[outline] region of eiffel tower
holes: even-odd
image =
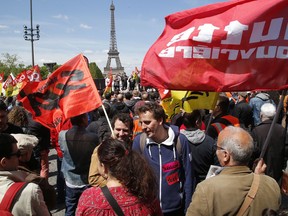
[[[124,73],[124,67],[122,67],[119,56],[119,53],[117,49],[116,35],[115,22],[114,13],[115,7],[112,0],[110,7],[111,15],[111,20],[110,39],[110,48],[108,54],[108,59],[106,65],[106,67],[104,67],[104,74],[108,74],[110,70],[111,66],[111,60],[114,59],[116,63],[116,67],[114,69],[112,66],[112,73],[113,75],[120,74],[120,75]]]

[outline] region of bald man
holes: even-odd
[[[238,212],[249,190],[256,175],[260,177],[259,185],[256,196],[245,213],[245,215],[262,215],[262,211],[267,208],[278,210],[280,204],[281,196],[279,187],[275,180],[269,176],[254,174],[247,166],[248,163],[253,151],[253,140],[249,133],[239,127],[228,126],[220,132],[216,146],[216,152],[219,162],[223,168],[221,172],[214,177],[209,178],[198,184],[193,196],[192,201],[187,211],[187,215],[237,215]]]

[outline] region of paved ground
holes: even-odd
[[[49,177],[49,183],[55,187],[56,190],[56,184],[57,168],[57,164],[56,157],[57,159],[56,151],[54,149],[50,149],[49,158],[49,170],[50,168]],[[60,204],[57,204],[56,208],[51,211],[52,215],[55,216],[64,216],[65,214],[65,207],[64,203]]]

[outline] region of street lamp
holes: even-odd
[[[25,24],[24,27],[24,34],[23,36],[26,41],[31,41],[32,57],[32,65],[34,68],[34,41],[36,41],[40,39],[40,25],[36,25],[36,27],[34,30],[33,25],[32,7],[32,0],[30,0],[30,28],[28,28]]]

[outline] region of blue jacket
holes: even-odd
[[[261,106],[265,103],[273,103],[271,104],[275,105],[274,101],[271,99],[270,98],[269,94],[265,93],[258,93],[256,96],[250,99],[249,104],[252,108],[253,114],[254,126],[256,126],[260,124],[261,123],[260,114],[261,110]]]
[[[170,126],[168,130],[169,138],[173,139],[170,145],[165,142],[159,144],[148,138],[146,140],[146,144],[142,153],[140,142],[140,134],[135,137],[132,148],[144,156],[155,172],[159,186],[159,197],[160,203],[163,213],[171,212],[181,208],[185,208],[185,212],[189,205],[194,191],[194,178],[191,152],[188,139],[184,135],[179,133],[178,127],[174,126]],[[179,136],[181,145],[181,155],[177,152],[176,145],[178,136]]]

